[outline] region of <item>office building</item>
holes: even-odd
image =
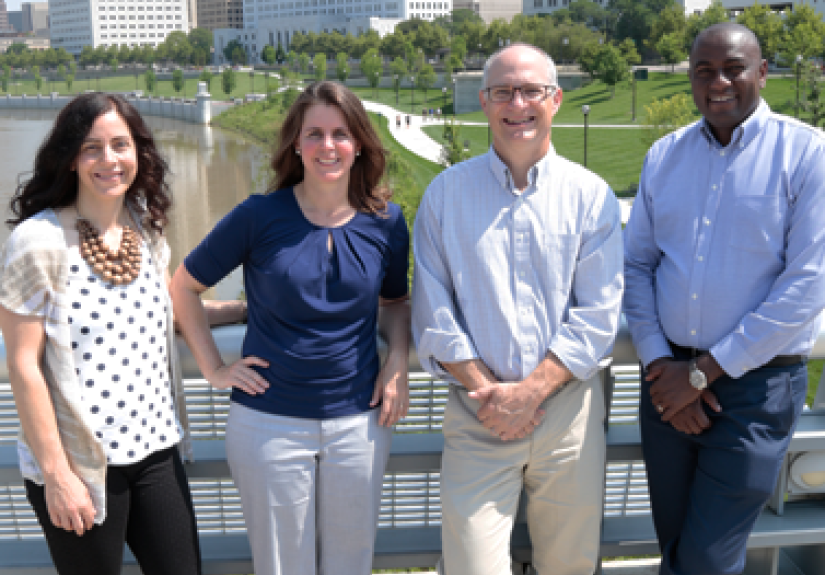
[[[51,44],[54,49],[62,47],[72,54],[78,55],[84,46],[95,47],[126,44],[130,46],[157,45],[163,42],[168,33],[175,31],[190,32],[189,3],[185,0],[52,0],[50,16],[51,32]]]
[[[23,22],[23,32],[36,32],[44,31],[49,29],[49,2],[23,2],[21,7]]]
[[[521,14],[523,10],[523,0],[454,0],[453,5],[453,9],[467,9],[471,10],[481,17],[488,25],[495,19],[502,18],[509,21],[517,14]]]
[[[0,32],[9,32],[13,31],[13,29],[9,22],[8,16],[7,7],[4,0],[0,0]]]
[[[9,11],[7,12],[10,29],[16,32],[22,32],[22,11],[18,10],[19,11]]]
[[[243,29],[243,0],[197,0],[197,10],[198,26],[209,30],[224,29]]]

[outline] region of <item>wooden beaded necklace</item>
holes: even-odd
[[[140,237],[130,226],[123,226],[120,244],[117,250],[108,250],[100,233],[91,222],[81,217],[78,212],[76,227],[80,237],[80,255],[89,265],[98,277],[114,285],[126,285],[134,281],[140,273],[141,262]]]

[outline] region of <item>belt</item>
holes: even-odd
[[[787,367],[807,362],[807,357],[802,355],[780,355],[773,358],[773,359],[760,367],[774,368],[781,367]],[[674,343],[668,340],[671,350],[676,354],[684,356],[695,357],[709,353],[709,350],[702,350],[694,348],[681,346]]]

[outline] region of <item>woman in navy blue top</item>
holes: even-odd
[[[311,84],[288,111],[271,164],[277,174],[271,194],[250,197],[229,213],[185,260],[174,276],[172,289],[176,318],[204,376],[217,388],[232,388],[232,403],[227,424],[227,455],[234,480],[240,492],[257,575],[325,573],[363,575],[370,572],[384,470],[389,453],[392,426],[405,415],[408,407],[407,354],[409,343],[409,316],[407,279],[409,236],[400,208],[388,201],[390,194],[381,182],[387,157],[359,99],[345,87],[332,81]],[[242,264],[248,305],[248,325],[240,361],[224,365],[204,317],[200,294]],[[376,326],[389,345],[388,356],[382,367],[376,349]]]

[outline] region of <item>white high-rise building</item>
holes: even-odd
[[[417,0],[244,0],[244,30],[220,29],[214,30],[215,57],[216,63],[224,63],[222,49],[230,41],[235,38],[245,46],[249,62],[260,62],[260,54],[266,44],[276,47],[280,43],[286,51],[294,33],[320,33],[337,31],[343,35],[350,34],[356,36],[374,29],[380,36],[393,32],[399,22],[414,18],[430,20],[449,14],[452,9],[452,0],[425,1]]]
[[[188,0],[52,0],[50,4],[51,44],[53,48],[62,47],[72,54],[79,54],[84,46],[88,45],[92,47],[128,44],[130,46],[157,45],[164,41],[167,34],[173,31],[189,32]]]

